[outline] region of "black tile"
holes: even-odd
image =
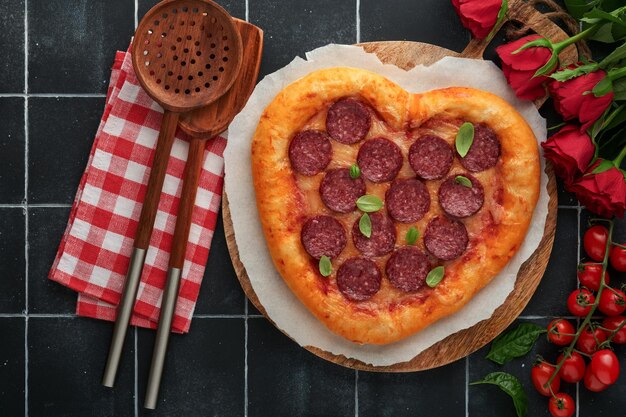
[[[465,360],[461,360],[440,368],[427,371],[411,373],[381,373],[359,372],[358,392],[359,400],[359,416],[366,417],[402,417],[423,416],[453,417],[465,415]]]
[[[244,319],[199,319],[195,318],[190,333],[186,335],[171,335],[157,408],[153,413],[140,408],[140,415],[153,416],[242,416],[244,412],[244,362],[245,358],[244,345]],[[138,383],[140,407],[144,400],[147,379],[152,353],[155,332],[141,329],[139,333],[138,346]]]
[[[624,376],[626,372],[626,366],[623,359],[625,350],[622,346],[616,346],[615,351],[618,358],[622,359],[620,363],[620,377],[616,383],[600,393],[596,393],[588,391],[581,382],[580,386],[579,397],[579,416],[612,416],[623,415],[626,408],[626,381]]]
[[[464,49],[470,39],[470,35],[462,26],[450,2],[438,0],[425,0],[409,2],[402,0],[391,0],[382,2],[377,0],[361,0],[360,4],[361,42],[393,40],[406,40],[430,43],[460,52]]]
[[[25,221],[23,209],[19,208],[0,208],[0,277],[0,313],[21,313],[25,308],[25,294],[24,290],[25,286],[24,282],[25,278]]]
[[[206,268],[195,311],[195,314],[243,314],[245,298],[242,290],[231,262],[225,238],[222,215],[220,210],[211,246],[209,257]]]
[[[24,398],[25,383],[24,346],[24,318],[0,318],[0,334],[2,334],[2,343],[0,343],[0,408],[3,417],[19,417],[25,415]]]
[[[578,211],[574,209],[559,209],[557,219],[556,234],[552,251],[545,273],[536,291],[521,315],[535,315],[552,316],[569,315],[565,301],[570,292],[577,287],[577,278],[576,273],[577,269],[578,221]]]
[[[114,60],[116,50],[126,50],[134,31],[134,5],[132,1],[124,0],[74,0],[70,2],[66,0],[51,0],[47,1],[28,0],[29,92],[58,93],[105,93],[110,76],[110,69]]]
[[[5,204],[18,204],[22,202],[24,198],[24,169],[25,147],[24,124],[24,98],[0,98],[0,203]]]
[[[51,416],[78,417],[91,416],[95,417],[130,416],[134,414],[134,362],[133,337],[127,338],[115,388],[111,389],[100,385],[112,332],[111,323],[89,319],[73,318],[36,318],[30,317],[29,322],[28,344],[29,352],[28,366],[29,370],[29,416],[34,417],[46,417]]]
[[[245,18],[245,0],[230,0],[226,1],[222,0],[219,0],[215,2],[223,7],[234,17],[244,20]],[[139,21],[148,12],[150,8],[159,3],[159,0],[138,0],[138,15]]]
[[[514,359],[505,365],[501,366],[485,358],[490,349],[491,343],[470,356],[469,361],[469,382],[480,380],[489,373],[500,371],[510,373],[519,379],[527,394],[529,403],[527,416],[550,416],[547,408],[548,404],[548,398],[540,395],[532,385],[530,375],[533,364],[538,354],[545,358],[547,362],[555,363],[557,358],[560,353],[556,346],[548,343],[546,336],[541,335],[529,353],[523,357]],[[516,415],[512,400],[496,386],[483,384],[481,385],[469,386],[469,415],[485,417],[503,417]],[[576,385],[562,382],[560,391],[568,393],[576,400]],[[546,327],[550,320],[520,320],[513,323],[507,330],[516,326],[522,322],[530,322]],[[588,414],[581,414],[581,416],[588,416]]]
[[[249,14],[250,22],[264,29],[264,47],[263,56],[259,79],[291,62],[297,55],[304,57],[305,52],[330,43],[353,44],[356,40],[356,2],[325,0],[321,0],[313,2],[306,0],[255,0],[249,2]]]
[[[317,357],[292,341],[266,320],[260,319],[248,319],[248,379],[249,393],[248,413],[249,417],[266,416],[331,416],[335,417],[354,416],[354,395],[355,375],[354,371],[331,363]]]
[[[3,44],[2,61],[0,64],[0,92],[7,93],[20,93],[24,92],[24,81],[25,77],[24,66],[24,35],[25,37],[24,22],[25,0],[4,0],[0,5],[0,31],[2,34],[2,46]]]
[[[77,296],[75,292],[59,284],[48,279],[49,270],[56,255],[61,238],[67,224],[70,208],[29,208],[29,313],[43,313],[48,314],[75,313]]]
[[[72,203],[79,182],[88,160],[90,150],[102,115],[104,104],[104,98],[36,98],[29,99],[29,184],[28,195],[29,203]]]

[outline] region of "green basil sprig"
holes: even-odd
[[[445,270],[443,266],[438,266],[431,270],[428,274],[426,278],[426,282],[429,287],[433,288],[439,284],[443,278],[445,273]]]
[[[408,245],[414,245],[419,237],[420,234],[418,229],[414,227],[410,227],[412,228],[409,228],[406,234],[405,238]]]
[[[356,204],[359,210],[368,213],[377,211],[381,209],[384,203],[377,196],[371,195],[363,195],[357,199]]]
[[[349,171],[350,176],[352,179],[356,179],[359,178],[361,171],[360,173],[360,169],[357,164],[352,164]]]
[[[468,188],[472,188],[472,184],[471,180],[464,176],[459,175],[455,177],[455,181],[459,184],[464,186]]]
[[[464,122],[460,127],[456,136],[455,145],[457,151],[461,157],[465,157],[467,154],[473,142],[475,129],[473,124],[469,122]]]
[[[321,275],[325,277],[328,277],[332,272],[332,264],[329,257],[325,255],[322,255],[319,261],[319,270]]]
[[[486,358],[501,365],[506,363],[514,358],[523,356],[528,353],[539,336],[547,331],[545,328],[532,323],[522,323],[514,329],[499,335],[492,343],[491,348]]]
[[[528,406],[528,399],[523,387],[519,380],[512,375],[504,372],[495,372],[487,375],[481,380],[470,383],[469,385],[486,384],[490,384],[498,386],[498,387],[512,398],[516,411],[518,417],[523,417],[526,415]]]
[[[372,237],[371,236],[372,230],[372,225],[370,217],[368,213],[364,213],[361,217],[359,221],[359,229],[362,234],[368,238]]]

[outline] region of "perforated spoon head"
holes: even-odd
[[[208,0],[165,0],[155,6],[146,14],[137,27],[132,48],[132,59],[134,68],[139,81],[149,95],[166,109],[175,112],[188,111],[211,103],[223,95],[233,84],[241,67],[242,57],[242,43],[240,35],[231,17],[222,7]]]

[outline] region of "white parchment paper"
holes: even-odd
[[[542,159],[541,193],[526,240],[516,255],[495,279],[457,313],[437,322],[418,333],[399,342],[383,346],[356,344],[332,333],[307,310],[290,290],[274,267],[266,245],[256,206],[251,172],[250,147],[253,135],[263,110],[283,88],[305,75],[318,69],[341,66],[366,69],[384,76],[413,93],[452,86],[473,87],[494,93],[511,103],[526,119],[540,142],[546,139],[546,123],[531,102],[518,100],[508,86],[502,73],[493,62],[487,61],[447,57],[429,67],[419,66],[407,72],[395,66],[382,64],[374,54],[367,53],[360,47],[344,45],[329,45],[306,53],[306,60],[298,57],[285,67],[265,77],[257,86],[244,109],[229,126],[229,139],[225,154],[225,186],[240,258],[245,267],[254,290],[269,316],[279,328],[302,346],[312,346],[374,365],[383,366],[408,361],[427,348],[451,334],[489,318],[513,289],[519,267],[536,249],[542,237],[548,210],[547,176],[544,172]]]

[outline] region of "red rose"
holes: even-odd
[[[499,12],[502,6],[502,0],[452,0],[453,5],[462,22],[463,26],[470,30],[474,38],[483,39],[487,37],[496,23]]]
[[[555,80],[549,84],[549,89],[553,99],[556,110],[562,115],[565,120],[578,119],[586,130],[601,116],[613,100],[613,91],[600,97],[596,97],[591,91],[598,82],[605,78],[606,74],[602,69],[591,73],[579,76],[563,82],[560,82]]]
[[[545,158],[552,162],[555,171],[558,176],[564,180],[566,184],[570,184],[586,170],[595,153],[595,147],[590,137],[585,132],[581,132],[579,126],[570,124],[563,127],[560,131],[549,138],[541,144],[544,150],[544,154]]]
[[[510,86],[514,89],[516,94],[519,98],[531,100],[544,96],[545,92],[543,84],[549,78],[546,76],[533,77],[537,70],[544,66],[550,59],[553,53],[551,49],[544,47],[531,47],[516,54],[512,53],[517,50],[529,42],[541,38],[539,35],[530,35],[521,38],[513,42],[501,46],[495,49],[502,62],[502,69],[507,80]],[[551,68],[551,73],[555,70]]]
[[[594,174],[593,170],[603,161],[599,159],[589,168],[585,174],[565,188],[569,191],[575,193],[579,201],[594,213],[609,218],[615,216],[622,218],[626,207],[626,182],[623,172],[614,166],[607,170],[599,173]]]

